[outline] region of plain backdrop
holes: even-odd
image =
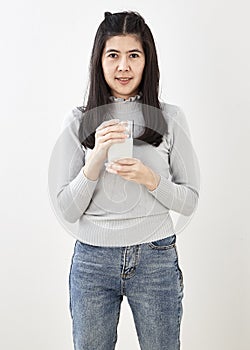
[[[90,54],[95,33],[104,16],[104,11],[136,10],[143,16],[153,32],[157,48],[161,73],[161,98],[166,102],[180,106],[185,112],[191,132],[193,144],[200,162],[201,186],[199,206],[189,225],[178,237],[179,257],[185,283],[184,310],[181,335],[182,350],[249,350],[249,297],[250,293],[249,252],[249,155],[250,109],[249,105],[250,79],[249,1],[214,0],[206,1],[191,0],[159,1],[81,1],[13,0],[1,6],[1,66],[1,125],[0,129],[1,155],[1,188],[0,319],[0,348],[7,350],[72,350],[71,323],[68,305],[68,277],[74,241],[57,220],[50,203],[47,186],[50,155],[59,133],[63,117],[73,106],[82,104],[87,83]],[[117,350],[139,349],[131,312],[125,299],[122,305],[118,334]]]

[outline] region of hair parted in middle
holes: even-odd
[[[130,35],[134,35],[140,41],[144,51],[145,57],[145,65],[139,89],[141,96],[142,110],[145,122],[145,129],[143,134],[136,139],[153,145],[157,147],[162,141],[162,136],[168,131],[168,127],[161,110],[159,98],[159,80],[160,76],[156,49],[154,39],[150,29],[140,14],[132,11],[126,11],[117,13],[104,12],[105,17],[98,28],[95,37],[91,55],[89,71],[89,84],[88,95],[86,105],[82,107],[78,107],[84,114],[79,131],[80,142],[86,147],[93,149],[95,144],[95,134],[94,130],[104,121],[103,117],[103,113],[99,113],[97,107],[103,106],[102,112],[110,102],[109,98],[111,94],[110,89],[105,80],[102,65],[102,55],[107,40],[113,36]],[[152,109],[154,112],[152,116]]]

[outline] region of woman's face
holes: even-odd
[[[132,96],[134,96],[139,92],[138,90],[142,77],[145,64],[145,55],[141,44],[135,35],[122,35],[120,36],[114,36],[107,40],[102,55],[102,66],[105,79],[111,90],[111,94],[116,97],[127,99]]]

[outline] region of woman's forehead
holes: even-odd
[[[113,36],[108,39],[107,40],[105,46],[105,51],[107,50],[111,50],[113,49],[119,51],[129,51],[138,49],[138,50],[142,51],[142,46],[140,41],[137,35],[133,34],[129,34],[127,35],[119,35]]]

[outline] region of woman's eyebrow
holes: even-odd
[[[110,49],[106,50],[106,54],[107,53],[113,52],[120,53],[120,51],[115,49]],[[126,52],[127,53],[136,52],[143,53],[141,50],[137,49],[133,49]]]

